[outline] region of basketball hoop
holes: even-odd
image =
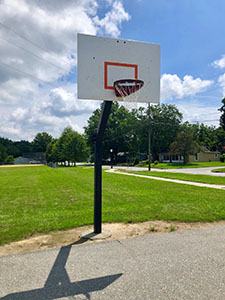
[[[144,85],[144,81],[135,79],[122,79],[114,82],[114,86],[115,94],[117,98],[124,102],[124,106],[128,109],[131,109],[136,108],[139,97],[139,91]]]
[[[144,83],[142,80],[130,79],[122,79],[114,82],[114,85],[115,93],[117,97],[121,97],[123,98],[129,96],[129,95],[134,93],[138,91],[139,89],[143,87]]]

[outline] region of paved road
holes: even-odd
[[[66,299],[131,300],[150,300],[167,299],[171,300],[194,299],[225,300],[225,226],[214,226],[202,229],[162,234],[157,234],[134,238],[89,244],[83,244],[63,247],[59,249],[51,249],[17,255],[0,257],[0,300],[35,300]]]
[[[221,176],[225,177],[225,173],[216,173],[212,172],[212,170],[221,168],[225,168],[225,167],[206,167],[202,168],[191,168],[173,169],[160,169],[152,168],[152,171],[165,172],[185,173],[190,174],[198,174],[216,176]],[[116,166],[113,168],[122,169],[131,170],[135,171],[139,171],[148,170],[148,168],[134,167],[126,167]]]

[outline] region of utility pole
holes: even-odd
[[[151,171],[151,128],[150,113],[150,103],[148,103],[148,171]]]

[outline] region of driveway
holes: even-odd
[[[185,299],[206,300],[224,300],[225,290],[224,276],[225,272],[224,254],[225,244],[225,226],[215,226],[201,229],[149,235],[141,237],[94,243],[90,244],[70,245],[60,248],[51,249],[10,256],[0,257],[0,300],[42,300],[65,299],[120,300],[181,300]]]

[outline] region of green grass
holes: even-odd
[[[155,168],[164,169],[172,169],[189,168],[195,168],[206,167],[210,167],[225,166],[225,163],[219,162],[200,162],[198,163],[189,163],[185,164],[181,163],[159,163],[155,165],[153,162],[151,165],[151,167]],[[142,163],[140,163],[136,166],[144,167],[148,167],[148,164]]]
[[[220,168],[222,169],[216,169],[212,170],[212,172],[219,173],[225,173],[225,168]]]
[[[130,171],[129,173],[133,173],[143,175],[158,177],[175,179],[188,181],[204,183],[210,184],[225,185],[225,177],[221,177],[206,175],[201,175],[195,174],[197,175],[192,174],[178,173],[167,172],[153,171],[142,171],[134,172]]]
[[[6,168],[0,168],[0,244],[4,244],[30,236],[37,232],[44,233],[54,230],[67,229],[93,223],[93,168],[78,167],[74,168],[61,168],[55,169],[42,166],[36,167]],[[203,221],[217,221],[225,219],[225,191],[202,188],[129,176],[103,172],[103,222],[141,222],[149,220],[173,220],[190,222]]]

